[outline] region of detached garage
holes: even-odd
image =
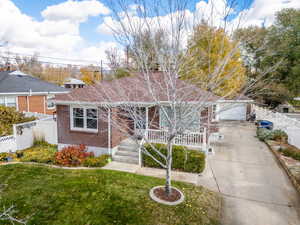
[[[216,115],[217,120],[228,120],[245,121],[250,113],[251,113],[251,104],[249,103],[254,102],[251,100],[219,100],[216,109],[217,112]]]

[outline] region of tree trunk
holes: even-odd
[[[169,141],[167,145],[167,160],[166,167],[167,165],[166,172],[166,181],[165,190],[168,196],[171,192],[171,174],[172,158],[172,141]]]

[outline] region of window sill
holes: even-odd
[[[98,133],[98,128],[97,130],[91,129],[83,129],[77,128],[79,129],[75,128],[71,128],[70,131],[78,132],[91,133]]]

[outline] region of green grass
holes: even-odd
[[[19,218],[24,218],[29,216],[28,225],[52,225],[111,225],[115,224],[120,225],[130,224],[143,225],[191,225],[198,224],[214,225],[219,224],[219,215],[220,197],[213,192],[206,189],[189,184],[174,182],[173,184],[185,193],[186,198],[185,202],[177,206],[167,206],[151,201],[148,194],[151,187],[163,184],[165,180],[121,172],[105,170],[68,170],[49,168],[45,166],[18,164],[13,165],[4,165],[0,166],[0,208],[7,207],[14,205],[17,211],[15,215]],[[10,224],[6,221],[0,221],[0,224]]]

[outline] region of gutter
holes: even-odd
[[[219,99],[221,100],[217,100],[217,103],[252,103],[255,101],[253,100],[223,100]]]
[[[70,92],[68,91],[52,92],[53,91],[45,92],[32,92],[31,88],[29,92],[32,95],[50,94],[66,94]],[[27,96],[28,94],[28,92],[2,92],[1,94],[0,92],[0,96],[3,95],[23,95]]]

